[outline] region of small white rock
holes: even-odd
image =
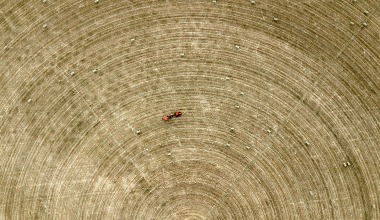
[[[368,25],[365,21],[362,25],[365,27],[368,26]]]
[[[233,131],[236,129],[232,127],[231,126],[230,130]]]
[[[33,99],[28,99],[27,101],[29,104],[32,100]]]
[[[235,46],[238,50],[240,47],[239,45],[235,45]]]
[[[47,0],[42,0],[42,3],[47,3]]]
[[[226,146],[229,147],[232,145],[228,143],[227,142]]]
[[[350,24],[350,25],[354,25],[355,23],[351,21]]]
[[[166,155],[171,156],[171,152],[170,152]]]
[[[246,146],[246,149],[249,150],[251,148],[248,146]]]
[[[95,69],[91,72],[96,73],[97,73],[97,71],[99,70]]]
[[[364,12],[365,15],[368,15],[369,13],[366,9]]]
[[[75,75],[75,72],[74,71],[70,73],[71,76]]]
[[[244,95],[245,93],[244,92],[240,92],[240,95]]]
[[[135,38],[133,38],[132,37],[131,42],[134,42],[135,40]]]
[[[136,134],[140,134],[141,132],[142,131],[138,130],[137,129]]]
[[[100,0],[95,0],[95,3],[98,3],[99,1]]]
[[[44,28],[46,29],[47,28],[47,24],[44,24],[43,27]]]
[[[274,17],[273,20],[274,21],[276,22],[280,20],[276,17]]]
[[[265,130],[269,133],[271,133],[273,131],[270,129]]]
[[[241,107],[239,105],[235,105],[235,109],[236,107],[237,109]]]
[[[230,80],[230,78],[229,77],[225,77],[226,80]]]
[[[307,141],[305,141],[305,144],[308,146],[311,144]]]
[[[251,0],[251,4],[255,4],[257,2],[255,0]]]

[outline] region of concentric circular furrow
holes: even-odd
[[[376,219],[380,217],[379,200],[380,93],[378,37],[380,5],[377,1],[235,1],[231,0],[129,1],[17,1],[12,3],[0,0],[0,26],[2,47],[0,51],[0,102],[4,103],[0,109],[0,218],[9,219]],[[163,122],[161,117],[181,110],[183,116]]]
[[[138,157],[137,161],[142,161],[140,162],[144,161],[148,161],[147,159],[139,158]],[[157,181],[153,181],[151,182],[155,182]],[[142,213],[144,213],[143,211]],[[224,146],[223,147],[224,149]],[[174,153],[173,152],[173,154],[174,154]],[[150,162],[151,161],[149,161],[149,162]],[[159,167],[159,166],[158,165],[158,167]],[[153,175],[153,174],[152,173],[152,175]],[[166,181],[165,180],[165,182],[166,182]]]
[[[137,84],[133,82],[144,82],[149,85],[152,83],[148,80],[152,78],[152,76],[147,76],[144,74],[140,74],[141,70],[137,69],[141,66],[137,65],[139,66],[136,66],[137,70],[132,69],[130,70],[123,70],[129,73],[132,72],[139,71],[139,73],[133,74],[131,75],[127,74],[123,77],[122,81],[117,81],[118,85],[112,84],[106,84],[107,87],[110,87],[110,89],[106,89],[107,93],[111,93],[115,91],[115,87],[117,91],[118,89],[116,88],[121,88],[126,87],[121,84],[119,87],[120,82],[127,81],[129,81],[127,85],[132,84]],[[160,70],[168,75],[178,75],[177,73],[171,72],[175,69],[178,69],[178,66],[176,66],[176,63],[170,64],[172,63],[165,62],[161,63],[155,62],[155,67],[160,69],[161,65],[166,67],[165,68]],[[101,67],[105,69],[109,68],[114,69],[118,72],[119,72],[117,67],[120,66],[116,59],[115,64],[113,64],[117,66],[113,66]],[[172,81],[178,81],[182,78],[178,76],[179,77],[173,78],[169,78],[168,80],[164,80],[170,82],[170,84],[173,84]],[[135,93],[139,92],[143,94],[145,93],[144,89],[141,89],[138,88],[134,89]],[[115,102],[115,100],[111,101],[110,99],[108,102],[109,104],[116,103],[116,104],[121,102],[119,101]],[[129,90],[125,91],[124,89],[123,93],[128,91],[128,97],[133,97],[129,91]],[[230,71],[231,67],[232,66],[229,66],[225,67],[220,67],[220,69],[226,71],[222,68],[228,68]],[[167,86],[167,82],[164,83],[159,83],[163,85],[159,87],[165,87]],[[203,71],[211,68],[205,66],[202,69]],[[134,75],[139,77],[136,79],[131,79],[130,77],[134,76]],[[263,74],[263,78],[264,76],[266,78],[261,81],[266,81],[268,77]],[[245,77],[244,75],[240,77],[242,77],[244,81],[249,76]],[[81,77],[81,79],[85,80],[90,77]],[[86,75],[97,75],[90,73],[86,73]],[[234,73],[231,73],[231,75],[236,75],[236,77],[240,76]],[[110,78],[111,77],[107,76],[106,78],[109,82]],[[104,95],[104,97],[112,97],[109,95]],[[77,85],[80,85],[83,83],[88,84],[87,82],[80,82],[82,83]],[[141,77],[143,76],[147,77],[143,79],[139,78]],[[95,84],[102,86],[100,82]],[[124,96],[118,95],[115,97],[122,97]],[[174,88],[172,88],[176,91],[178,91],[178,89]],[[300,94],[296,96],[300,97],[302,95]],[[247,75],[251,73],[252,72],[247,72]],[[92,78],[96,78],[99,76],[95,76]],[[105,78],[104,72],[103,74],[104,77],[101,78]],[[136,65],[140,63],[138,62],[137,61]],[[235,68],[241,67],[239,66],[237,67],[232,67]],[[177,86],[180,88],[182,85]],[[215,76],[217,73],[219,72],[215,72]],[[94,87],[94,89],[99,89],[95,87]],[[146,88],[151,88],[149,87],[143,87]],[[157,75],[153,77],[158,77]],[[278,79],[281,80],[282,77]],[[241,75],[241,71],[239,72]],[[238,69],[235,70],[238,71]],[[122,72],[122,70],[119,71]],[[219,80],[219,75],[218,78]],[[84,87],[85,88],[88,86]],[[92,102],[94,101],[89,101]]]
[[[329,52],[332,57],[337,49],[333,48],[339,48],[352,36],[352,32],[348,29],[350,20],[347,19],[345,11],[349,11],[349,14],[356,18],[359,14],[364,17],[363,13],[358,10],[352,5],[346,3],[334,2],[327,2],[314,1],[302,3],[278,2],[273,3],[263,2],[259,2],[253,6],[250,6],[259,8],[258,13],[261,13],[261,22],[254,27],[261,27],[260,30],[266,31],[271,30],[267,34],[288,40],[292,45],[299,47],[303,50],[306,50],[308,54],[320,57],[319,52],[323,51],[325,57]],[[274,17],[279,19],[278,24],[272,22]],[[239,8],[238,12],[243,11],[249,6]],[[338,34],[329,34],[333,30]],[[339,19],[345,22],[343,26]],[[244,18],[244,14],[239,14],[242,18]],[[329,48],[330,51],[326,51],[325,48]],[[355,31],[360,27],[356,26]],[[249,25],[250,21],[245,23]]]
[[[285,184],[290,186],[291,190],[288,192],[297,192],[296,194],[301,196],[295,198],[287,205],[293,205],[302,210],[300,218],[311,210],[306,207],[320,203],[329,207],[333,207],[341,200],[345,201],[347,198],[341,196],[348,192],[341,186],[338,187],[336,182],[338,177],[333,175],[338,171],[331,168],[327,169],[327,165],[334,163],[338,154],[327,149],[319,147],[327,145],[332,147],[337,145],[326,140],[331,140],[331,137],[322,136],[322,138],[314,139],[307,139],[303,136],[309,132],[320,133],[325,134],[317,129],[310,127],[309,131],[300,134],[296,129],[301,125],[299,124],[292,125],[293,119],[288,125],[291,129],[284,130],[284,135],[279,136],[279,140],[273,143],[277,151],[277,156],[272,156],[277,160],[281,161],[283,165],[275,170],[285,170],[286,176],[291,184]],[[336,207],[333,209],[325,209],[325,211],[337,218],[342,218],[342,211]],[[297,142],[291,141],[296,135],[301,136]],[[330,174],[319,170],[332,170]],[[305,121],[302,125],[306,127],[308,123]],[[339,183],[344,185],[344,181],[340,179]],[[307,160],[301,155],[308,155]],[[304,172],[298,172],[301,167]],[[281,164],[279,161],[272,164]],[[329,198],[327,199],[320,199],[322,198]],[[286,196],[292,196],[291,194]],[[315,205],[314,207],[318,209]]]
[[[26,182],[30,183],[26,186],[17,184],[16,187],[22,191],[26,190],[24,191],[28,192],[23,194],[25,198],[30,198],[28,197],[36,198],[37,195],[41,196],[46,197],[46,193],[47,189],[45,186],[40,194],[38,189],[41,189],[41,185],[37,184],[39,178],[44,181],[49,180],[40,175],[44,173],[39,173],[39,175],[31,175],[24,170],[36,169],[40,171],[44,169],[41,163],[40,159],[35,158],[36,154],[40,156],[47,153],[39,151],[38,153],[31,151],[30,152],[20,151],[15,154],[14,153],[14,157],[19,158],[23,161],[15,161],[15,164],[8,168],[11,169],[20,170],[20,174],[16,174],[18,183]],[[8,198],[9,201],[15,201],[13,202],[7,203],[7,211],[12,210],[18,202],[18,193],[14,196],[9,195]],[[31,201],[26,200],[21,203],[25,207],[31,207],[27,209],[33,210]],[[52,156],[55,163],[58,163],[59,159],[53,156]],[[31,145],[31,149],[38,149],[38,146]],[[16,207],[14,211],[18,210]]]
[[[153,189],[151,197],[159,196],[155,199],[158,200],[163,199],[164,208],[167,209],[174,205],[174,207],[180,205],[179,201],[175,201],[176,195],[176,191],[180,192],[181,195],[190,196],[182,199],[190,201],[189,200],[192,195],[202,196],[204,205],[207,205],[210,209],[212,204],[219,200],[216,197],[220,196],[220,192],[217,191],[224,189],[221,186],[228,184],[227,181],[228,178],[217,180],[221,174],[215,175],[219,172],[212,169],[208,162],[203,161],[202,159],[195,161],[182,160],[175,161],[175,164],[170,164],[170,166],[164,167],[166,171],[163,170],[163,172],[161,176],[156,177],[162,180],[162,176],[165,176],[165,172],[172,173],[171,177],[166,177],[162,183],[157,183],[158,187],[162,186],[162,188]],[[139,210],[140,215],[154,211],[154,209],[150,209],[151,205],[147,204],[147,210]],[[201,167],[210,167],[210,170],[206,171]],[[162,212],[163,208],[158,207],[159,209],[155,212]],[[194,152],[195,148],[187,150]],[[210,197],[213,202],[208,202]],[[191,205],[188,201],[186,205]],[[209,210],[205,210],[204,214]],[[199,193],[200,190],[203,193]],[[224,212],[226,211],[220,210]]]
[[[349,90],[342,93],[335,87],[338,94],[336,98],[332,97],[329,101],[325,100],[317,112],[322,121],[334,136],[335,143],[338,143],[338,151],[342,162],[347,161],[356,165],[352,168],[354,173],[351,181],[349,181],[350,185],[350,194],[355,198],[361,196],[357,199],[353,199],[354,202],[362,201],[354,206],[363,206],[364,212],[359,214],[363,216],[372,218],[377,214],[372,211],[370,207],[377,203],[373,196],[378,194],[378,189],[375,185],[378,174],[374,169],[377,165],[378,157],[377,153],[372,152],[373,149],[377,149],[379,145],[376,137],[373,133],[373,127],[365,125],[372,119],[371,111],[362,110],[363,106],[354,96],[344,94],[350,94]],[[325,91],[319,91],[315,94],[323,94],[332,89],[326,86]],[[313,103],[315,99],[314,97],[320,97],[320,95],[313,95]],[[343,110],[338,106],[345,106]],[[349,89],[342,86],[341,89]],[[324,96],[329,98],[329,96]]]
[[[373,165],[376,166],[377,155],[372,153],[370,149],[376,149],[378,145],[375,141],[367,139],[367,137],[373,137],[376,141],[376,135],[373,135],[371,127],[367,127],[363,124],[371,118],[368,111],[366,117],[363,110],[355,96],[345,95],[350,93],[349,91],[339,92],[338,87],[335,87],[338,94],[330,94],[326,97],[326,92],[331,91],[331,87],[325,86],[324,92],[320,91],[313,96],[312,103],[318,100],[318,103],[326,103],[323,105],[320,104],[316,113],[330,131],[331,135],[334,135],[335,142],[339,144],[337,149],[342,158],[342,161],[348,160],[358,165],[355,166],[355,175],[358,186],[361,192],[356,194],[362,195],[363,204],[370,203],[371,199],[368,198],[373,194],[377,194],[373,184],[372,178],[368,178],[367,173],[371,173],[371,174],[375,180],[377,177],[376,171],[369,171],[373,169]],[[367,210],[366,214],[370,215],[371,211]],[[342,110],[339,105],[345,106]],[[354,180],[349,182],[354,185]],[[366,207],[369,207],[373,205],[367,204]],[[320,101],[322,98],[323,102]]]
[[[373,42],[378,42],[378,35],[371,33],[371,30],[379,29],[380,21],[375,22],[371,22],[369,27],[359,34],[356,41],[352,43],[348,49],[343,53],[341,59],[338,60],[345,69],[344,74],[344,79],[345,83],[349,84],[348,89],[357,94],[364,109],[372,109],[377,108],[379,103],[378,92],[380,88],[380,81],[378,76],[379,66],[376,61],[380,59],[379,50],[379,45]],[[375,18],[379,17],[380,12],[378,12],[372,17]]]

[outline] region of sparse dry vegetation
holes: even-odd
[[[248,219],[380,219],[380,2],[376,0],[339,1],[321,0],[290,1],[276,0],[99,0],[84,1],[62,0],[0,0],[0,219]],[[179,110],[183,116],[163,122],[161,117]]]

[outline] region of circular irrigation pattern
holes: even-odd
[[[316,1],[250,0],[128,0],[62,1],[0,0],[0,131],[0,219],[380,219],[380,213],[380,3],[374,0]],[[164,122],[162,117],[178,111],[183,113]]]

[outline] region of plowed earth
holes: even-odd
[[[0,0],[0,219],[247,219],[380,219],[380,2],[376,0],[339,1],[229,0],[150,0],[48,1]],[[183,116],[165,121],[161,117],[180,110]]]

